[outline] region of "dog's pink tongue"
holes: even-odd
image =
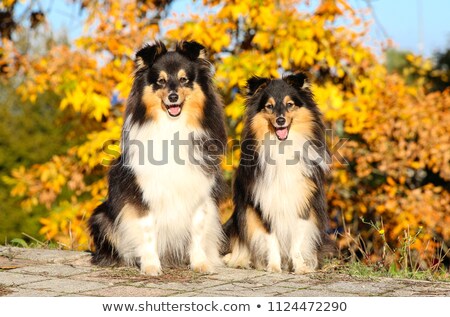
[[[169,112],[172,116],[177,116],[181,111],[181,107],[177,106],[172,106],[171,108],[170,106],[168,110]]]
[[[288,134],[288,128],[283,128],[281,129],[277,129],[276,132],[277,137],[281,140],[283,140],[287,138]]]

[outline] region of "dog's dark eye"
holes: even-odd
[[[181,84],[185,84],[188,83],[189,80],[185,77],[181,77],[179,80]]]
[[[159,80],[158,78],[157,84],[161,86],[164,86],[166,84],[166,80],[164,78],[160,78]]]
[[[288,109],[292,109],[294,106],[295,105],[294,102],[291,101],[287,103],[286,106]]]
[[[266,104],[265,107],[266,109],[270,111],[273,110],[274,106],[273,105],[269,103],[270,104]]]

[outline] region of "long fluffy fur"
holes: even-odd
[[[143,274],[160,275],[162,266],[183,265],[189,263],[195,271],[210,272],[220,263],[219,250],[223,241],[223,235],[218,212],[218,204],[223,192],[224,183],[220,169],[220,158],[226,142],[226,136],[223,117],[223,105],[214,88],[210,63],[206,60],[204,48],[199,43],[183,41],[178,43],[175,51],[168,51],[161,42],[145,46],[137,52],[134,83],[128,100],[121,140],[122,154],[109,170],[109,190],[107,200],[96,208],[88,223],[95,246],[93,262],[100,265],[139,265]],[[178,96],[180,113],[168,111],[172,104],[168,97],[175,92]],[[172,144],[178,140],[184,142],[177,149]]]
[[[234,212],[224,227],[229,240],[229,253],[223,258],[230,267],[254,267],[279,272],[283,268],[292,270],[296,273],[302,273],[314,270],[318,267],[318,252],[331,241],[327,238],[328,221],[324,188],[325,176],[328,171],[329,153],[325,140],[325,128],[309,87],[307,78],[302,72],[278,80],[256,77],[249,79],[247,84],[248,92],[246,104],[246,116],[241,146],[241,160],[235,178],[233,190]],[[275,121],[282,116],[289,125],[287,139],[280,141],[276,130],[281,129]],[[289,102],[296,104],[287,110]],[[279,136],[286,137],[286,131]]]

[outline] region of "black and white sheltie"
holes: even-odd
[[[168,51],[164,44],[160,42],[145,46],[136,53],[136,65],[134,82],[128,100],[121,140],[122,155],[109,170],[109,190],[107,200],[97,207],[89,221],[89,228],[95,244],[94,263],[101,265],[138,265],[143,273],[151,275],[161,274],[161,266],[189,264],[194,271],[210,272],[221,262],[219,252],[224,237],[219,219],[218,202],[224,185],[219,163],[226,139],[222,102],[215,91],[212,81],[212,67],[205,57],[204,47],[196,42],[183,41],[178,43],[174,51]]]
[[[225,226],[225,230],[229,238],[230,251],[223,259],[230,267],[247,267],[252,266],[274,272],[281,272],[282,268],[289,268],[298,274],[315,270],[318,265],[318,251],[327,238],[326,233],[328,222],[324,189],[325,176],[328,170],[329,153],[325,141],[325,130],[321,115],[315,103],[305,74],[297,73],[278,79],[254,77],[248,80],[247,87],[246,115],[241,146],[241,159],[235,179],[233,191],[235,208],[232,216]]]

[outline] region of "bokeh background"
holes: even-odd
[[[1,0],[0,5],[0,244],[86,250],[92,247],[86,228],[86,220],[107,193],[105,176],[108,168],[101,162],[111,160],[113,151],[105,151],[106,147],[117,150],[126,99],[132,83],[133,53],[145,42],[158,39],[169,45],[180,39],[196,40],[206,46],[216,71],[215,81],[226,105],[225,111],[230,143],[223,167],[229,184],[239,160],[239,151],[233,146],[238,142],[242,128],[243,103],[242,86],[250,75],[280,77],[285,71],[304,70],[310,73],[317,102],[324,115],[328,129],[327,140],[336,158],[333,162],[327,190],[331,226],[330,235],[335,237],[344,261],[355,260],[389,272],[426,270],[438,274],[449,273],[450,218],[450,99],[449,90],[450,62],[448,13],[450,9],[450,1],[328,0],[304,1],[286,0],[192,1],[176,0],[97,1]],[[232,207],[229,200],[222,205],[223,220],[228,216]]]

